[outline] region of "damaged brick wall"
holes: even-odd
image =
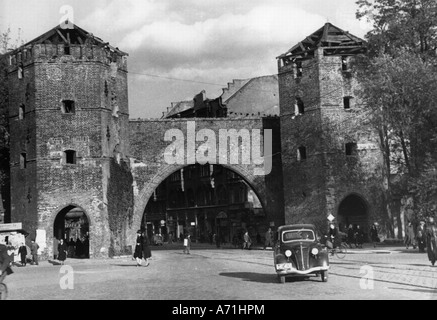
[[[284,181],[285,216],[288,223],[310,222],[316,224],[321,230],[325,230],[327,225],[327,215],[335,215],[337,224],[339,220],[338,212],[340,204],[348,195],[357,194],[368,204],[365,229],[371,222],[385,220],[385,206],[381,197],[383,185],[382,176],[382,156],[373,131],[358,109],[358,97],[354,99],[350,109],[345,109],[343,97],[354,97],[357,82],[348,75],[342,72],[341,56],[325,56],[321,47],[314,57],[303,62],[301,78],[295,79],[292,65],[279,66],[282,145]],[[346,156],[345,144],[352,141],[357,147],[357,155]],[[304,114],[296,115],[296,97],[301,97],[305,107]],[[303,160],[299,154],[299,147],[305,147],[307,157]]]
[[[109,174],[107,188],[108,210],[109,228],[111,233],[110,238],[109,257],[127,254],[132,254],[132,243],[128,243],[127,234],[127,230],[132,227],[133,217],[133,181],[133,177],[130,170],[129,164],[124,161],[117,163],[116,159],[111,159],[109,166]]]
[[[90,257],[108,256],[111,240],[109,227],[107,189],[108,179],[111,175],[110,163],[114,158],[115,141],[119,146],[120,154],[125,155],[128,144],[126,136],[128,120],[127,89],[127,67],[125,59],[121,59],[115,63],[108,59],[106,49],[98,46],[71,46],[71,54],[64,55],[62,46],[47,44],[37,44],[32,47],[29,64],[24,66],[24,79],[18,79],[16,65],[10,66],[10,88],[14,95],[10,103],[10,110],[15,129],[11,145],[11,162],[14,166],[12,172],[13,207],[12,212],[14,222],[22,222],[25,229],[34,234],[38,230],[44,230],[47,236],[43,256],[48,258],[53,252],[54,221],[61,210],[67,207],[72,206],[83,209],[89,219]],[[18,106],[26,100],[26,116],[24,120],[18,120]],[[19,168],[20,152],[27,151],[27,166],[25,170]],[[71,112],[67,112],[65,101],[73,102]],[[74,150],[70,161],[67,153]],[[117,101],[116,113],[112,101]]]

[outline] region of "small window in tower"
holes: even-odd
[[[302,62],[300,61],[296,61],[295,65],[296,71],[296,78],[298,78],[302,77],[303,71]]]
[[[346,155],[349,156],[356,156],[358,153],[358,148],[357,143],[350,142],[352,143],[346,143],[345,147],[346,151]]]
[[[298,152],[297,157],[298,161],[303,161],[307,159],[307,151],[306,147],[302,146],[298,148]]]
[[[27,166],[27,154],[25,153],[21,153],[20,158],[20,169],[25,169]]]
[[[63,102],[62,109],[62,113],[67,114],[74,114],[75,112],[75,102],[71,100],[64,100]]]
[[[344,97],[343,100],[343,105],[345,110],[351,109],[351,107],[352,97]]]
[[[296,115],[301,115],[305,113],[305,107],[304,103],[300,97],[296,97],[296,102],[295,100],[296,107],[296,111],[295,109]]]
[[[70,46],[69,44],[65,44],[64,47],[64,54],[66,55],[70,55],[71,53]]]
[[[342,56],[341,58],[342,64],[342,71],[349,71],[349,67],[348,60],[346,56]]]
[[[68,150],[66,151],[65,152],[65,163],[68,164],[76,164],[77,159],[76,158],[76,151],[72,150]]]
[[[22,120],[25,118],[25,106],[23,103],[21,106],[20,104],[19,111],[19,119]]]

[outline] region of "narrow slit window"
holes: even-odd
[[[77,159],[76,155],[76,151],[72,150],[68,150],[66,151],[65,152],[65,163],[68,164],[76,164]]]
[[[351,107],[352,97],[344,97],[343,100],[343,105],[345,110],[351,109]]]
[[[298,152],[297,157],[298,161],[303,161],[307,159],[307,151],[306,147],[302,146],[298,148]]]
[[[17,70],[18,75],[18,79],[23,79],[24,74],[23,70],[23,66],[21,65],[18,66],[18,72]]]
[[[296,111],[297,115],[301,114],[301,115],[305,113],[305,107],[304,103],[300,97],[296,97],[296,102],[295,100],[296,107]]]
[[[21,153],[20,158],[20,169],[26,169],[27,165],[27,154],[25,153]]]
[[[19,119],[22,120],[25,118],[25,105],[23,104],[19,106]]]
[[[63,103],[62,108],[62,112],[65,114],[74,114],[75,112],[75,102],[71,100],[64,100]]]
[[[346,143],[345,147],[346,151],[346,155],[349,156],[356,156],[358,153],[358,148],[357,143]]]

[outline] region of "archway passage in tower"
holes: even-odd
[[[54,224],[54,238],[59,240],[63,238],[68,247],[68,258],[89,259],[89,220],[84,210],[79,207],[71,205],[64,208],[57,215]]]
[[[244,232],[248,231],[253,244],[262,243],[264,235],[270,226],[261,202],[257,194],[244,178],[235,172],[223,166],[217,165],[204,165],[196,164],[184,168],[173,173],[160,184],[149,200],[144,212],[141,227],[146,230],[152,244],[181,242],[189,233],[193,242],[202,243],[208,243],[218,246],[231,246],[238,247],[242,245]]]
[[[365,238],[368,233],[369,228],[368,206],[365,200],[361,196],[354,194],[352,194],[343,199],[343,200],[340,204],[338,211],[339,227],[340,231],[347,233],[347,229],[351,224],[355,230],[358,225],[365,235]]]

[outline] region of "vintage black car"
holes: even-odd
[[[328,278],[329,262],[328,253],[325,247],[320,244],[317,238],[315,227],[309,224],[300,224],[298,225],[286,225],[278,228],[278,240],[275,246],[274,255],[274,264],[278,277],[279,283],[285,283],[285,276],[295,276],[320,275],[323,282],[327,282]]]

